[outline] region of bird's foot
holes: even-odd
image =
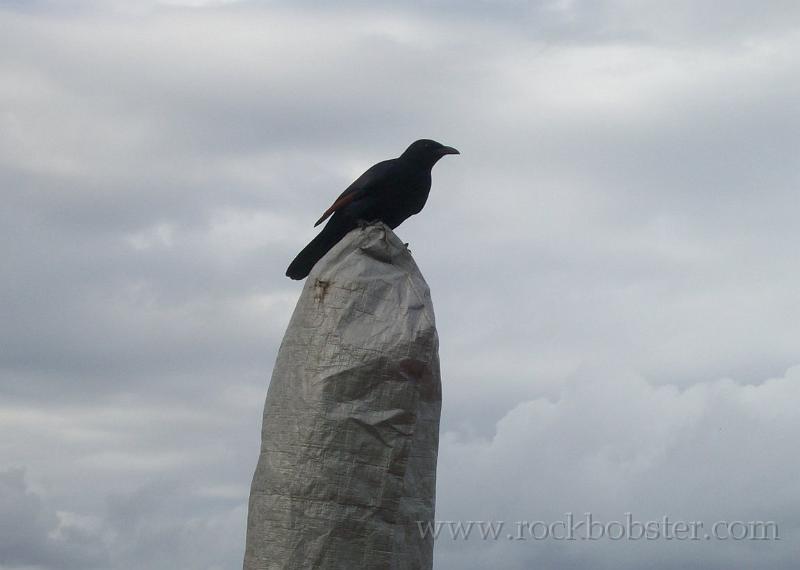
[[[382,223],[382,220],[377,218],[368,220],[364,219],[358,219],[356,223],[359,228],[363,230],[364,228]]]

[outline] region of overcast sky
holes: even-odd
[[[444,390],[437,519],[555,521],[570,512],[618,521],[629,511],[637,519],[777,521],[781,541],[437,541],[436,570],[529,569],[795,569],[800,555],[800,268],[799,264],[800,4],[795,0],[601,0],[392,2],[79,0],[0,0],[0,501],[0,567],[4,570],[232,570],[242,567],[247,494],[258,452],[263,399],[279,343],[301,286],[283,277],[287,263],[314,234],[313,221],[354,178],[373,163],[397,155],[416,138],[434,138],[462,152],[437,164],[427,209],[398,228],[431,286],[440,334]]]

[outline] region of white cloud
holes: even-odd
[[[800,413],[794,404],[800,396],[800,367],[791,368],[785,376],[746,386],[727,380],[699,382],[683,390],[671,385],[654,385],[635,374],[610,370],[601,366],[588,367],[573,378],[555,398],[540,398],[518,404],[498,422],[496,434],[488,440],[464,440],[455,432],[443,434],[437,516],[440,520],[485,520],[554,522],[565,519],[565,512],[582,519],[587,511],[600,521],[623,520],[627,511],[640,521],[660,520],[667,514],[672,520],[703,521],[710,527],[715,521],[776,521],[782,541],[765,543],[753,541],[674,545],[667,560],[654,562],[666,545],[616,544],[534,544],[507,540],[505,531],[498,542],[454,541],[445,536],[437,543],[440,568],[485,568],[491,559],[513,560],[520,566],[548,568],[588,554],[599,568],[671,567],[693,559],[706,568],[740,567],[741,560],[772,560],[770,567],[789,568],[797,554],[797,539],[800,530],[794,510],[798,499],[794,456],[786,444],[800,436]],[[469,562],[461,556],[465,547],[476,558]],[[562,562],[549,558],[558,547]]]

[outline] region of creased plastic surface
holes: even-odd
[[[266,399],[263,421],[261,452],[251,487],[244,570],[336,569],[359,570],[424,570],[432,568],[433,540],[422,536],[416,521],[433,521],[441,394],[437,333],[428,287],[406,247],[386,225],[376,224],[352,231],[319,262],[308,278],[281,345]]]

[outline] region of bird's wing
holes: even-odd
[[[314,225],[316,227],[324,221],[335,212],[363,196],[370,191],[383,183],[394,164],[395,160],[393,159],[375,164],[365,172],[348,187],[324,213]]]

